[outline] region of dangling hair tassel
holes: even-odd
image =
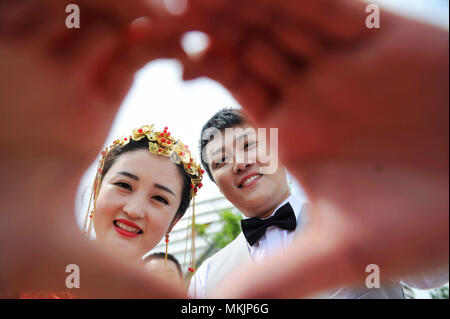
[[[165,251],[165,269],[167,269],[167,265],[168,253],[169,235],[170,234],[166,234],[165,237],[166,248]]]
[[[84,233],[90,237],[93,226],[93,219],[96,208],[96,204],[101,183],[101,181],[105,159],[108,152],[108,147],[102,153],[102,157],[99,162],[90,197],[84,222],[83,229]],[[91,208],[91,203],[92,205],[92,211]]]
[[[195,243],[195,237],[196,233],[195,226],[195,201],[196,189],[191,189],[192,195],[192,201],[193,199],[192,208],[192,220],[191,241],[191,255],[190,266],[188,270],[193,274],[195,273],[196,269],[196,264]],[[196,281],[194,281],[194,296],[197,296],[196,287]]]

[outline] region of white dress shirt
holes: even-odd
[[[288,198],[279,205],[276,208],[270,217],[274,215],[279,208],[289,202],[293,209],[297,222],[297,229],[293,231],[284,230],[275,226],[268,227],[265,234],[252,246],[247,243],[250,255],[255,262],[259,263],[264,259],[284,249],[293,242],[296,231],[307,222],[307,216],[300,216],[300,213],[305,202],[300,195],[291,194]],[[209,273],[210,258],[207,258],[198,269],[191,281],[188,294],[190,298],[194,298],[194,284],[195,286],[196,297],[201,299],[206,297],[205,296],[206,285],[209,275],[215,276]]]

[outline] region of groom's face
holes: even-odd
[[[277,150],[273,146],[274,140],[256,130],[248,124],[245,123],[218,133],[205,147],[205,157],[214,180],[226,198],[231,202],[246,216],[263,218],[268,216],[290,193],[285,168],[279,164]],[[268,166],[272,169],[267,170]]]

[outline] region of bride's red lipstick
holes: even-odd
[[[143,233],[142,229],[139,226],[132,222],[124,219],[118,219],[113,222],[114,228],[119,234],[124,236],[127,237],[133,238],[138,236]],[[129,231],[128,231],[118,226],[118,222],[122,223],[123,224],[137,229],[141,232],[138,233],[136,233]]]

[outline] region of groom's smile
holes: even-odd
[[[261,169],[267,166],[272,161],[278,161],[273,153],[265,154],[264,163],[262,163],[258,152],[258,148],[266,145],[266,139],[256,134],[257,130],[246,122],[232,127],[233,134],[229,134],[226,130],[220,132],[211,139],[206,146],[206,158],[208,167],[215,182],[225,197],[245,215],[249,217],[259,217],[263,218],[272,211],[281,200],[281,197],[286,198],[290,192],[284,167],[279,165],[275,172],[270,174],[262,174]]]
[[[248,188],[256,184],[262,178],[263,174],[262,174],[255,172],[247,175],[240,179],[238,186],[238,188]]]

